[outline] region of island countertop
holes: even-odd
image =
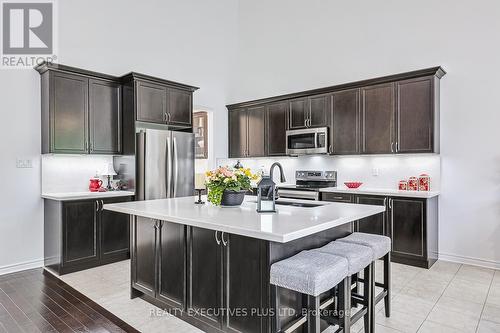
[[[321,204],[317,207],[298,207],[282,205],[276,205],[277,213],[257,213],[256,208],[256,197],[248,196],[240,207],[218,207],[208,203],[201,205],[194,204],[196,197],[188,197],[141,201],[103,205],[104,209],[122,213],[197,227],[245,236],[274,242],[285,243],[354,221],[362,218],[380,213],[385,211],[385,207],[381,206],[287,199],[282,201],[293,201],[298,203]]]

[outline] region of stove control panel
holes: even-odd
[[[336,180],[337,176],[337,172],[335,171],[296,171],[296,180],[323,181],[331,181]]]

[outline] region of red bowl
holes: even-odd
[[[350,188],[351,189],[356,189],[360,187],[363,183],[361,182],[345,182],[346,187]]]

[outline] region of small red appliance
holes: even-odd
[[[98,192],[100,189],[102,185],[102,180],[93,178],[95,179],[90,179],[89,190],[92,192]]]

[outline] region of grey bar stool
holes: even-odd
[[[377,295],[372,296],[374,306],[371,308],[370,321],[371,328],[374,329],[375,321],[375,305],[379,303],[384,298],[385,312],[385,316],[390,318],[391,304],[391,266],[390,262],[391,240],[390,238],[386,236],[355,232],[348,236],[337,240],[337,242],[343,242],[371,247],[373,254],[373,261],[380,259],[383,259],[384,271],[382,283],[375,282],[375,270],[373,269],[370,276],[371,281],[373,281],[374,286],[380,287],[384,290]],[[365,280],[368,277],[365,275],[361,281]],[[372,293],[375,294],[375,289],[373,286]]]
[[[346,259],[342,257],[316,251],[303,251],[291,257],[272,264],[270,272],[271,294],[271,298],[275,312],[272,326],[274,332],[291,332],[307,323],[307,332],[312,333],[320,333],[320,325],[321,311],[327,306],[320,303],[320,294],[339,286],[339,296],[342,300],[342,304],[338,304],[340,309],[350,309],[350,284],[348,280],[348,263]],[[282,330],[279,320],[279,304],[278,287],[289,289],[300,293],[307,297],[307,314],[301,316]],[[344,330],[346,323],[342,322],[340,324],[343,332],[349,332],[349,326]]]
[[[369,277],[363,285],[364,292],[362,296],[357,294],[352,294],[352,302],[355,304],[361,304],[362,308],[353,315],[350,319],[350,324],[356,323],[359,319],[364,318],[364,333],[371,333],[370,328],[373,326],[369,323],[371,319],[370,315],[373,304],[372,295],[373,281],[369,278],[372,276],[373,266],[373,259],[374,255],[373,251],[370,247],[351,243],[334,241],[320,248],[313,250],[330,254],[332,255],[344,257],[348,262],[348,271],[349,287],[351,284],[351,277],[364,269],[364,276]],[[337,322],[333,321],[331,322],[334,324]]]

